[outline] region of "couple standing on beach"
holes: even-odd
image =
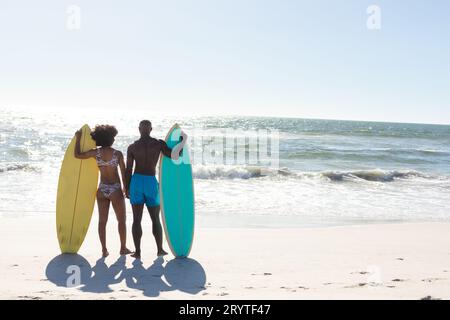
[[[111,147],[118,132],[114,126],[106,125],[97,125],[91,134],[98,148],[82,153],[80,147],[81,131],[76,131],[76,138],[75,157],[79,159],[95,158],[101,174],[97,195],[97,200],[99,215],[98,231],[102,248],[103,258],[109,255],[106,245],[106,226],[108,218],[110,203],[112,205],[117,217],[121,245],[120,254],[124,255],[132,253],[133,258],[141,259],[141,250],[140,246],[142,234],[141,223],[144,205],[146,205],[152,221],[154,235],[157,247],[157,256],[167,255],[162,246],[162,228],[159,216],[160,209],[159,188],[155,175],[157,162],[161,153],[171,159],[178,160],[181,151],[186,142],[187,136],[183,131],[181,135],[183,140],[172,149],[168,147],[165,141],[156,139],[150,136],[152,125],[149,120],[142,120],[139,125],[140,138],[128,147],[126,165],[123,154],[119,151]],[[126,214],[125,197],[129,198],[132,206],[133,216],[132,234],[135,246],[135,253],[131,252],[126,246]],[[120,167],[121,177],[119,175],[118,167]]]

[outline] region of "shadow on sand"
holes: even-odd
[[[200,263],[195,260],[190,258],[176,259],[171,260],[164,265],[164,259],[160,257],[153,261],[153,264],[146,269],[141,260],[134,260],[131,268],[127,268],[126,263],[126,257],[122,256],[115,262],[109,266],[105,262],[105,258],[100,258],[92,268],[89,263],[83,256],[76,254],[61,254],[52,259],[48,264],[46,268],[46,275],[47,279],[56,285],[62,287],[76,287],[83,292],[100,293],[110,293],[114,291],[110,286],[124,281],[129,288],[140,290],[146,297],[158,297],[161,292],[178,290],[190,294],[194,295],[205,289],[206,275],[204,270]]]

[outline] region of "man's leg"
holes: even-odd
[[[158,204],[157,206],[147,207],[148,210],[152,221],[152,230],[156,243],[158,252],[157,253],[158,256],[166,255],[168,253],[163,250],[162,245],[162,228],[159,215],[160,210],[160,206]]]
[[[133,215],[132,233],[135,246],[135,253],[131,256],[140,259],[141,255],[141,248],[140,248],[142,233],[142,228],[141,223],[143,211],[144,204],[140,204],[136,205],[132,205]]]

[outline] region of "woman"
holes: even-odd
[[[75,158],[82,159],[95,158],[101,174],[100,182],[97,194],[97,201],[99,213],[99,222],[98,229],[102,250],[103,258],[109,255],[106,245],[106,226],[108,218],[110,203],[111,203],[116,214],[121,245],[120,254],[123,255],[132,253],[126,246],[126,210],[123,190],[118,170],[119,165],[122,176],[122,183],[124,183],[125,167],[123,155],[120,151],[116,150],[111,147],[118,132],[114,126],[106,125],[97,125],[91,135],[96,144],[99,148],[93,149],[86,152],[81,152],[80,145],[81,131],[76,131],[76,137]]]

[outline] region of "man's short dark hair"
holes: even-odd
[[[142,120],[139,125],[140,126],[145,126],[143,125],[147,126],[151,126],[150,127],[152,126],[151,121],[147,120]]]

